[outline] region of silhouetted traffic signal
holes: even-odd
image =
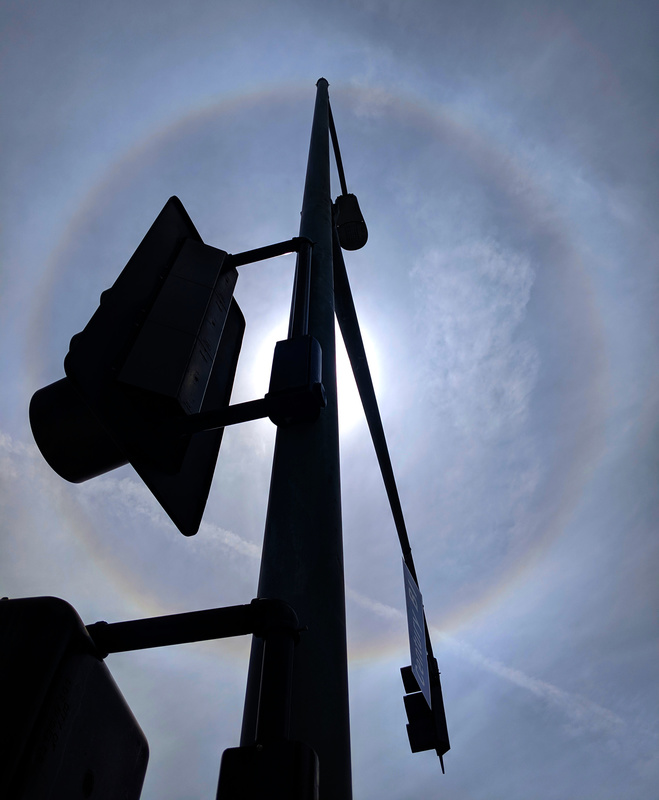
[[[434,749],[439,757],[442,769],[444,772],[443,756],[450,748],[449,740],[439,673],[436,658],[429,659],[431,708],[424,696],[412,671],[411,665],[400,669],[406,694],[404,698],[405,707],[408,719],[407,732],[412,752],[420,752]]]
[[[74,609],[65,601],[52,597],[0,600],[0,684],[2,715],[0,730],[0,796],[9,800],[40,800],[44,798],[92,798],[96,800],[138,800],[148,762],[148,745],[142,732]]]
[[[36,392],[30,405],[30,419],[36,442],[51,467],[65,479],[78,483],[130,462],[181,531],[187,536],[197,532],[206,502],[224,429],[184,434],[181,419],[228,406],[245,325],[244,318],[232,295],[238,271],[226,264],[226,252],[204,244],[178,198],[171,197],[112,287],[103,293],[98,308],[82,332],[73,337],[64,364],[67,377]]]

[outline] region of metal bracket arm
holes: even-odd
[[[304,249],[313,246],[313,242],[305,237],[294,237],[292,239],[255,249],[236,254],[228,254],[222,267],[221,273],[230,271],[231,269],[260,261],[265,260],[294,252],[299,253]]]
[[[109,653],[122,652],[252,634],[264,639],[272,632],[283,632],[297,642],[299,635],[299,623],[295,611],[284,601],[273,599],[255,599],[249,604],[109,624],[103,621],[85,626],[101,658],[105,658]]]
[[[263,398],[229,406],[220,410],[204,412],[180,418],[176,424],[180,435],[188,435],[226,427],[232,425],[267,417],[270,413],[267,399]]]

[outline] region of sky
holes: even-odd
[[[54,595],[71,602],[85,622],[113,621],[249,602],[255,596],[275,429],[266,419],[226,430],[202,528],[194,538],[182,537],[129,466],[74,486],[49,469],[32,439],[27,412],[32,393],[61,377],[70,336],[82,329],[169,197],[179,196],[206,243],[234,253],[297,235],[316,80],[326,76],[350,191],[356,192],[369,228],[368,245],[345,258],[365,338],[440,670],[451,742],[443,777],[435,754],[409,752],[399,668],[409,663],[400,551],[374,455],[344,361],[339,363],[342,479],[354,797],[359,800],[429,798],[452,800],[652,800],[659,785],[658,713],[659,327],[659,171],[659,8],[645,0],[549,2],[382,0],[319,2],[312,0],[49,2],[2,1],[0,218],[0,593],[10,597]],[[143,800],[214,798],[221,752],[238,744],[250,641],[242,639],[109,656],[106,662],[146,734],[151,752]],[[248,321],[232,401],[253,400],[266,392],[274,342],[285,334],[294,263],[285,257],[241,269],[235,295]]]

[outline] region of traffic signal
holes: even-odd
[[[436,659],[430,657],[429,662],[431,705],[430,707],[413,674],[411,665],[400,669],[406,694],[403,698],[408,719],[407,732],[412,752],[420,752],[434,749],[439,757],[442,770],[444,772],[443,756],[450,748],[444,705],[438,668]]]
[[[0,600],[0,692],[2,696],[2,725],[0,729],[0,796],[9,800],[40,800],[45,797],[139,800],[148,760],[148,747],[145,737],[104,663],[96,653],[93,643],[75,610],[65,601],[52,597]]]
[[[78,483],[130,462],[184,535],[196,534],[205,506],[223,433],[222,428],[186,434],[180,420],[200,413],[218,411],[228,406],[245,325],[243,316],[233,296],[238,271],[227,263],[226,252],[204,244],[179,199],[171,197],[112,287],[101,294],[100,305],[82,332],[73,337],[64,364],[66,377],[36,392],[30,404],[30,420],[35,440],[47,462],[62,478]]]

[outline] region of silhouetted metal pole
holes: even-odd
[[[309,314],[309,332],[322,346],[322,369],[327,405],[316,422],[294,425],[277,431],[258,592],[258,597],[282,599],[296,610],[302,627],[307,627],[296,650],[293,681],[290,738],[311,745],[320,759],[320,800],[351,800],[351,781],[344,584],[334,324],[334,297],[332,255],[332,209],[329,172],[328,81],[318,80],[299,235],[313,241]],[[241,746],[256,742],[256,713],[262,658],[262,641],[253,639],[241,739]]]

